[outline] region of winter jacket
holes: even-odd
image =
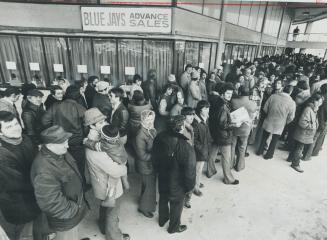
[[[153,141],[156,136],[156,132],[155,129],[147,129],[142,126],[137,133],[135,138],[132,143],[134,150],[136,154],[136,171],[141,174],[146,175],[152,174],[154,172],[152,158],[152,153]]]
[[[97,93],[95,89],[91,86],[88,84],[85,91],[85,99],[88,106],[92,106],[93,104],[93,99],[96,93]]]
[[[35,105],[29,101],[28,101],[23,110],[22,114],[22,118],[24,125],[24,131],[26,135],[30,137],[32,141],[36,144],[40,144],[40,134],[43,129],[42,122],[42,118],[45,112],[43,108],[43,106],[39,106]]]
[[[53,96],[52,94],[49,94],[45,102],[44,103],[46,110],[50,109],[54,104],[62,102],[58,100],[54,97]]]
[[[109,155],[104,152],[97,152],[90,149],[86,149],[86,156],[88,168],[90,172],[90,178],[94,194],[97,199],[101,200],[105,200],[108,192],[108,187],[109,178],[117,179],[115,188],[116,192],[115,199],[119,198],[123,193],[122,183],[120,178],[127,175],[127,168],[125,165],[119,164],[113,161],[109,156]],[[88,138],[94,141],[100,141],[100,134],[93,129],[89,132]]]
[[[199,81],[194,81],[192,80],[189,84],[187,98],[187,105],[190,107],[195,108],[199,100],[200,101],[201,99],[201,95],[200,88],[198,82]]]
[[[152,106],[156,109],[157,106],[156,101],[156,82],[155,84],[154,80],[148,80],[144,82],[143,81],[142,87],[144,94],[145,99],[150,102]]]
[[[7,222],[14,224],[24,224],[34,220],[39,215],[40,211],[35,199],[34,190],[31,183],[30,176],[30,171],[32,163],[37,153],[37,147],[27,136],[23,135],[23,139],[21,143],[17,145],[11,144],[0,139],[0,209]]]
[[[209,126],[210,132],[214,142],[222,146],[230,145],[232,144],[233,132],[233,127],[232,125],[230,113],[231,107],[230,103],[226,101],[220,97],[217,97],[214,102],[210,107],[209,112]]]
[[[54,125],[62,126],[64,130],[73,134],[69,141],[68,140],[69,146],[78,146],[82,145],[84,137],[84,128],[83,123],[85,108],[79,104],[75,100],[67,99],[59,104],[55,105],[51,108],[43,115],[42,122],[44,129]]]
[[[98,108],[101,112],[101,113],[110,118],[112,109],[112,106],[108,95],[104,95],[99,93],[96,93],[93,98],[92,105],[90,106]]]
[[[208,100],[208,96],[206,86],[205,80],[200,80],[199,83],[199,87],[201,96],[201,100]]]
[[[313,139],[318,128],[318,123],[317,112],[313,110],[313,105],[309,104],[303,111],[301,115],[295,130],[294,133],[293,138],[298,141],[305,144],[309,144],[313,143]]]
[[[129,117],[129,113],[123,103],[120,103],[120,104],[117,108],[112,114],[110,123],[114,126],[118,128],[119,130],[120,137],[122,137],[126,136]]]
[[[181,76],[180,79],[180,85],[182,88],[185,94],[187,92],[190,81],[191,83],[191,78],[190,74],[189,74],[185,71],[184,71]]]
[[[293,121],[294,117],[295,117],[296,105],[292,98],[288,94],[284,93],[278,93],[271,95],[265,104],[263,111],[265,112],[266,116],[263,123],[263,129],[272,134],[281,135],[285,126]]]
[[[31,170],[31,178],[35,191],[37,202],[43,212],[46,214],[50,228],[56,231],[66,231],[73,228],[81,222],[86,213],[86,201],[84,195],[83,187],[82,183],[83,181],[76,164],[75,160],[68,152],[63,155],[58,155],[50,151],[46,146],[42,146],[40,151],[33,163]]]
[[[187,192],[190,192],[195,187],[196,169],[196,159],[194,149],[187,141],[186,137],[182,134],[173,132],[169,130],[159,133],[153,142],[153,156],[155,169],[158,173],[159,189],[159,194],[168,194],[170,199],[170,200],[183,198]]]
[[[194,120],[192,124],[194,133],[194,146],[196,157],[196,161],[208,161],[209,155],[209,150],[212,141],[209,129],[208,122],[209,121],[205,122],[204,121],[200,116],[195,115],[195,116]]]

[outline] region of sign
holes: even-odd
[[[125,75],[135,75],[135,67],[125,67]]]
[[[81,7],[83,31],[93,31],[116,32],[138,32],[149,33],[171,33],[171,17],[172,13],[170,8],[131,8],[123,7],[125,8],[117,7]]]
[[[59,73],[64,72],[63,68],[63,64],[53,64],[54,72],[61,72]]]
[[[200,62],[199,64],[199,68],[205,69],[203,68],[205,67],[204,63]]]
[[[9,70],[16,70],[17,69],[16,64],[16,62],[8,61],[6,61],[6,68]]]
[[[101,66],[100,69],[101,74],[110,74],[111,70],[110,72],[110,66]]]
[[[40,71],[40,68],[39,63],[35,62],[30,62],[29,64],[31,72],[32,71]]]
[[[77,72],[80,73],[87,73],[87,65],[77,65]]]

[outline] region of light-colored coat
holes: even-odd
[[[272,134],[281,135],[285,126],[286,125],[293,121],[294,117],[295,117],[296,105],[292,98],[288,94],[284,93],[276,93],[269,97],[265,105],[263,110],[267,115],[263,123],[263,129]]]
[[[197,105],[198,101],[202,100],[201,99],[201,93],[199,85],[197,81],[194,81],[192,80],[189,85],[187,97],[187,105],[190,107],[195,108]]]
[[[313,143],[313,141],[314,137],[319,125],[318,123],[317,112],[315,111],[314,110],[312,105],[308,105],[303,111],[300,118],[294,133],[293,138],[298,141],[305,144],[309,144]]]
[[[122,186],[121,177],[127,175],[127,169],[125,165],[119,164],[115,162],[104,152],[97,152],[86,148],[86,154],[87,162],[90,173],[90,178],[94,193],[96,198],[103,200],[106,198],[108,191],[108,187],[109,177],[117,179],[117,184],[115,189],[116,191],[115,199],[119,198],[123,194],[123,190]],[[100,138],[96,135],[96,131],[92,129],[92,133],[89,134],[88,138],[97,142]],[[89,136],[92,135],[92,137]]]

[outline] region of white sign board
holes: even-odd
[[[9,70],[16,70],[17,69],[16,64],[16,62],[8,61],[6,61],[6,68]]]
[[[77,72],[80,73],[87,73],[87,65],[77,65]]]
[[[200,62],[199,64],[199,68],[203,68],[203,70],[205,66],[204,63]]]
[[[53,64],[54,72],[64,72],[63,68],[63,64]]]
[[[108,7],[81,7],[83,31],[93,31],[116,32],[133,32],[156,33],[171,33],[171,20],[172,10],[169,8],[154,8],[146,7],[148,8]]]
[[[110,74],[110,66],[101,66],[100,69],[101,74]]]
[[[31,72],[32,71],[40,71],[40,67],[39,63],[35,62],[30,62],[29,64]]]
[[[135,67],[125,67],[125,75],[135,75]]]

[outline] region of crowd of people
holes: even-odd
[[[239,171],[245,170],[245,159],[251,155],[248,151],[249,145],[266,160],[272,159],[277,148],[289,152],[288,160],[293,170],[303,173],[300,162],[310,160],[312,156],[317,156],[322,148],[327,128],[327,62],[310,55],[299,54],[287,55],[283,54],[249,61],[235,61],[228,74],[224,73],[229,66],[219,66],[208,73],[204,69],[188,64],[177,82],[175,75],[169,75],[162,89],[158,90],[156,71],[151,69],[145,82],[137,73],[133,79],[133,83],[129,88],[115,87],[95,76],[91,76],[86,80],[75,81],[71,84],[65,79],[57,79],[45,101],[44,93],[32,84],[25,84],[20,88],[8,86],[1,94],[0,105],[0,208],[5,221],[14,226],[13,231],[6,230],[10,239],[35,239],[78,240],[78,226],[90,208],[85,193],[91,189],[96,199],[100,201],[98,226],[107,240],[127,240],[131,237],[120,230],[117,207],[120,197],[131,188],[128,179],[128,173],[135,171],[139,174],[141,182],[138,210],[144,217],[153,218],[158,202],[159,226],[164,227],[168,221],[168,233],[184,232],[188,226],[180,224],[183,208],[191,208],[191,199],[193,195],[201,198],[204,185],[201,181],[204,173],[209,178],[216,174],[216,162],[221,162],[223,173],[223,183],[231,185],[239,185],[239,180],[234,178],[232,169]],[[16,105],[22,94],[22,112],[18,111]],[[0,227],[0,238],[5,239],[6,234]]]

